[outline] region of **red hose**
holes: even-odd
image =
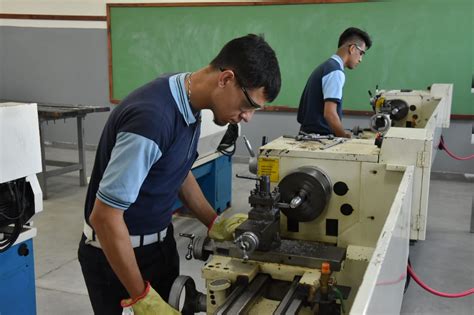
[[[474,154],[464,157],[460,157],[451,152],[446,146],[444,142],[443,136],[441,136],[439,145],[438,147],[443,150],[445,150],[448,155],[457,160],[469,160],[474,158]]]
[[[448,298],[458,298],[467,296],[474,293],[474,288],[469,289],[463,292],[457,293],[446,293],[434,290],[428,286],[420,279],[418,277],[415,273],[410,265],[407,265],[407,268],[408,272],[413,279],[424,289],[429,292],[435,295]]]

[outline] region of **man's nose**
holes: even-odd
[[[252,119],[253,116],[255,111],[248,111],[246,112],[242,112],[240,116],[243,121],[247,123],[248,122]]]

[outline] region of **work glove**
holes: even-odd
[[[240,213],[234,215],[229,218],[225,218],[222,216],[216,216],[211,224],[208,229],[208,236],[213,239],[220,241],[231,240],[233,239],[233,235],[237,227],[245,221],[246,221],[249,215]]]
[[[134,299],[129,298],[121,301],[121,306],[123,307],[123,311],[122,315],[132,315],[130,314],[139,315],[180,315],[181,313],[176,310],[164,301],[158,293],[153,289],[148,281],[146,283],[146,288],[142,295]]]

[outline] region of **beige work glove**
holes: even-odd
[[[123,311],[122,315],[128,315],[132,314],[137,315],[180,315],[181,313],[176,310],[164,301],[161,297],[151,286],[149,282],[146,282],[146,288],[142,295],[134,299],[129,298],[121,301],[121,306],[123,307]]]
[[[220,241],[231,240],[233,239],[233,235],[237,227],[241,224],[248,219],[248,215],[240,213],[234,215],[229,218],[225,218],[222,216],[216,216],[213,222],[210,226],[208,232],[208,236],[213,239]]]

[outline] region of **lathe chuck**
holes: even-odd
[[[290,219],[300,222],[307,222],[316,219],[324,210],[330,198],[332,185],[328,176],[319,168],[312,166],[301,167],[284,177],[278,185],[281,196],[281,203],[296,205],[293,209],[293,207],[282,208],[282,212]],[[297,204],[294,200],[298,200]]]

